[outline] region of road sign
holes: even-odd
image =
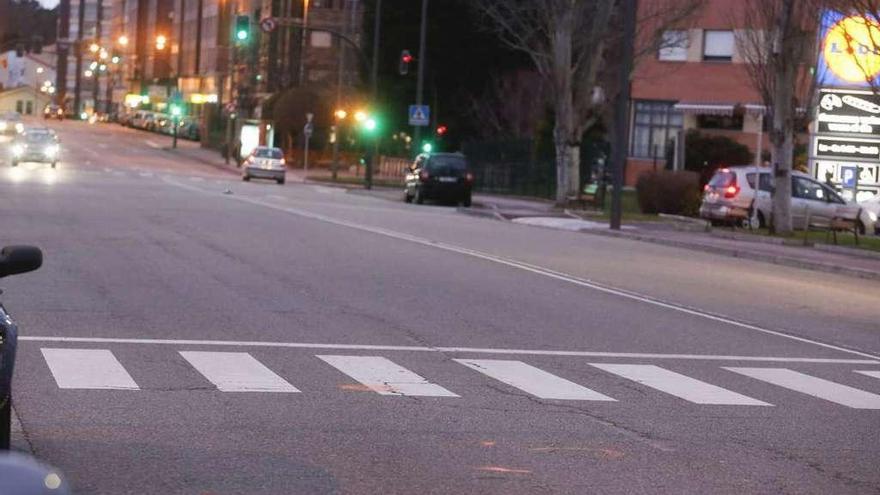
[[[855,188],[857,181],[858,167],[854,166],[846,166],[840,168],[841,176],[841,180],[843,187],[848,188]]]
[[[413,126],[428,126],[430,118],[430,109],[428,105],[409,105],[409,124]]]
[[[305,136],[310,138],[313,132],[313,122],[309,122],[304,126],[303,131]]]
[[[269,33],[275,30],[278,26],[278,20],[274,17],[267,17],[260,20],[260,27],[263,32]]]

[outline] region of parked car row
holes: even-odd
[[[705,187],[700,212],[701,217],[715,223],[739,223],[761,227],[768,226],[772,216],[772,193],[774,189],[771,171],[766,169],[757,170],[752,165],[718,169]],[[791,180],[791,212],[793,228],[800,230],[810,226],[830,226],[834,219],[851,220],[862,234],[880,234],[878,218],[880,211],[880,197],[861,203],[844,200],[832,187],[817,181],[808,175],[800,172],[793,172]]]
[[[169,115],[165,113],[141,110],[120,115],[118,119],[120,123],[125,126],[168,135],[172,135],[174,131],[174,119]],[[187,117],[182,117],[177,121],[178,130],[177,128],[178,137],[185,139],[196,140],[200,140],[199,122],[193,118]]]

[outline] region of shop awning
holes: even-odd
[[[679,102],[672,107],[676,110],[686,114],[703,115],[711,115],[732,116],[737,110],[754,115],[759,115],[765,113],[765,106],[762,104],[756,104],[750,103],[746,104],[736,103],[713,103],[691,102]]]

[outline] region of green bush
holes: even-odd
[[[696,172],[683,171],[675,172],[663,170],[644,173],[640,176],[636,185],[636,189],[639,206],[642,213],[649,214],[663,213],[693,216],[698,215],[701,198],[699,176]]]
[[[687,131],[685,139],[686,146],[685,155],[685,169],[696,172],[700,174],[700,184],[707,183],[716,169],[724,166],[747,165],[753,163],[754,156],[748,147],[726,136],[705,134],[695,130]]]

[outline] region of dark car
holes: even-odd
[[[471,204],[472,190],[474,175],[469,170],[465,156],[460,153],[437,153],[429,154],[425,153],[418,156],[406,172],[405,183],[405,201],[422,204],[426,199],[459,203],[468,208]]]
[[[11,428],[11,388],[17,341],[17,326],[0,303],[0,450],[5,450],[9,448]],[[0,278],[10,275],[34,271],[42,265],[42,253],[38,248],[29,246],[8,246],[0,250]]]
[[[45,120],[52,119],[63,120],[64,116],[64,112],[62,108],[58,105],[54,104],[48,104],[44,109],[43,115]]]

